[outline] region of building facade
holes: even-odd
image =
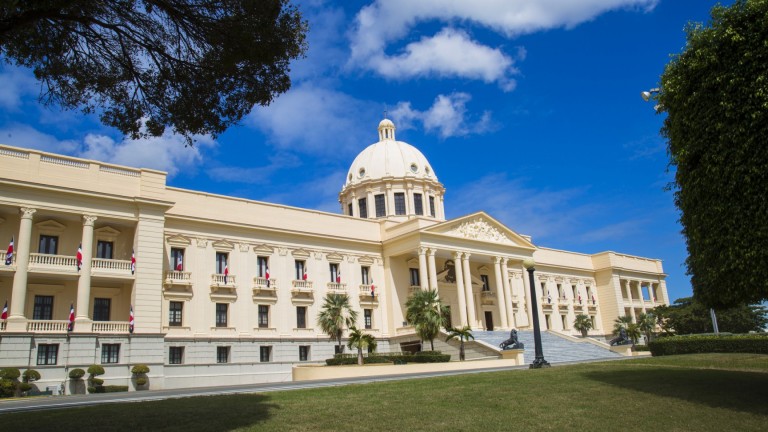
[[[617,316],[639,314],[669,301],[661,261],[611,252],[588,255],[535,246],[530,237],[515,232],[482,211],[446,221],[443,187],[423,153],[407,143],[396,141],[394,124],[386,119],[379,124],[379,140],[362,151],[353,162],[339,196],[341,215],[169,187],[164,173],[0,145],[0,239],[14,240],[13,256],[0,251],[0,302],[8,302],[8,318],[0,324],[0,367],[34,368],[42,373],[41,386],[65,384],[69,369],[103,364],[107,383],[131,384],[131,365],[148,364],[151,389],[290,380],[290,368],[296,364],[321,361],[333,355],[334,345],[316,324],[326,293],[346,293],[358,315],[357,326],[377,337],[380,351],[400,351],[403,343],[418,340],[405,318],[405,301],[414,290],[436,289],[442,302],[450,307],[451,325],[493,330],[526,329],[531,327],[530,286],[521,262],[528,257],[536,261],[535,288],[543,330],[576,335],[573,324],[576,314],[587,314],[594,322],[593,336],[608,334]]]

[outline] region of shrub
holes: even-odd
[[[150,368],[146,365],[142,364],[137,364],[131,369],[131,373],[139,375],[140,374],[146,374],[150,372]]]
[[[0,369],[0,379],[14,380],[18,379],[21,375],[19,369],[15,368],[2,368],[4,369]]]
[[[33,369],[27,369],[22,375],[23,380],[25,383],[32,382],[42,379],[41,378],[41,374],[37,371]]]
[[[444,354],[438,351],[425,351],[412,354],[404,353],[377,353],[364,356],[364,364],[383,363],[394,363],[398,364],[413,363],[425,363],[450,362],[450,355]],[[357,356],[353,354],[337,354],[333,358],[325,360],[328,366],[345,365],[352,365],[357,364]]]
[[[143,386],[147,384],[148,380],[146,377],[138,377],[136,380],[136,385],[139,386]]]
[[[5,379],[0,379],[0,398],[11,397],[15,395],[17,387],[19,383],[17,381]]]
[[[85,370],[78,368],[74,369],[72,369],[69,373],[69,378],[75,380],[81,379],[85,374]]]
[[[96,386],[100,386],[103,384],[104,380],[99,378],[95,378],[95,377],[90,379],[91,383]]]
[[[27,392],[32,389],[32,385],[27,382],[21,382],[18,387],[21,392]]]
[[[673,355],[697,353],[747,353],[768,354],[768,335],[750,334],[748,335],[714,336],[680,336],[658,339],[649,343],[649,347],[653,356]]]
[[[105,372],[104,368],[100,365],[91,365],[87,370],[88,373],[94,376],[101,375],[103,375]]]
[[[639,345],[633,345],[632,347],[632,351],[638,352],[642,351],[645,352],[650,351],[650,347],[649,349],[648,345],[641,345],[637,344]]]
[[[114,385],[109,385],[102,387],[103,391],[100,391],[104,393],[123,392],[127,392],[128,390],[128,386]],[[99,393],[99,391],[96,392]]]
[[[86,388],[89,394],[92,393],[98,393],[97,388],[95,387],[90,386]],[[102,391],[100,392],[104,392],[103,391],[103,387],[99,387]]]

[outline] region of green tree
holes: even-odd
[[[415,329],[422,341],[430,340],[431,348],[434,352],[434,339],[439,333],[440,329],[445,326],[445,310],[440,301],[436,290],[417,290],[410,296],[406,302],[406,319]]]
[[[646,344],[652,340],[654,330],[656,329],[657,324],[657,320],[656,316],[652,313],[642,313],[638,315],[637,320],[638,329],[645,335]]]
[[[588,337],[588,331],[593,328],[592,321],[588,315],[584,314],[578,314],[575,318],[573,325],[575,329],[581,332],[582,337]]]
[[[326,296],[317,320],[318,325],[324,333],[328,334],[332,341],[337,341],[338,352],[342,352],[342,336],[345,327],[352,327],[356,321],[357,317],[357,312],[353,310],[350,304],[348,294],[343,294],[329,293]]]
[[[692,23],[687,26],[687,42],[683,52],[673,58],[661,76],[661,90],[656,96],[660,111],[667,114],[661,132],[668,142],[668,150],[675,173],[675,202],[681,213],[681,221],[689,255],[686,264],[696,298],[709,307],[721,308],[760,302],[768,298],[768,235],[768,200],[764,197],[768,186],[768,49],[768,0],[737,0],[730,6],[714,6],[709,24]]]
[[[460,328],[453,328],[449,329],[448,334],[446,341],[447,342],[457,337],[460,341],[459,356],[460,361],[465,361],[465,341],[471,340],[475,339],[470,326],[465,326]]]
[[[668,334],[679,334],[712,333],[713,329],[709,308],[692,297],[678,299],[671,305],[658,306],[651,311],[657,318],[663,331]],[[725,309],[716,309],[719,331],[734,333],[745,333],[751,331],[762,331],[768,324],[768,310],[760,305],[743,305]]]
[[[349,339],[347,346],[350,348],[356,348],[358,353],[358,365],[363,365],[364,362],[363,357],[363,350],[369,348],[373,352],[376,348],[377,344],[373,335],[365,333],[361,330],[353,326],[350,329]]]
[[[134,137],[153,135],[159,137],[167,126],[191,140],[194,134],[218,135],[251,111],[255,104],[266,105],[290,87],[289,66],[291,60],[304,55],[307,26],[298,10],[286,0],[213,0],[202,2],[174,0],[47,0],[43,1],[4,1],[0,7],[0,53],[6,62],[30,68],[42,85],[41,102],[47,105],[56,104],[65,109],[81,109],[87,113],[97,112],[104,123]]]

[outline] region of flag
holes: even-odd
[[[5,265],[10,265],[12,264],[14,249],[14,238],[12,237],[6,253]]]
[[[177,260],[176,265],[175,267],[176,271],[183,271],[183,256],[182,254],[178,254],[177,256]]]
[[[547,299],[548,303],[551,303],[552,299],[551,301],[551,294],[548,289],[548,294]]]
[[[135,273],[136,265],[135,252],[136,251],[132,250],[131,263],[131,273],[133,274]]]
[[[578,296],[578,300],[581,305],[582,302],[582,298],[580,294]]]
[[[78,247],[76,258],[76,260],[77,270],[80,271],[82,266],[82,258],[83,260],[82,251],[82,245],[81,243]]]
[[[130,308],[129,321],[129,333],[133,333],[134,331],[134,314],[133,309],[131,304]]]
[[[7,320],[8,316],[8,306],[7,299],[2,310],[2,314],[0,316],[0,320]]]
[[[265,273],[264,276],[266,280],[266,287],[270,288],[270,279],[269,268],[268,265],[265,269]]]
[[[373,283],[373,280],[371,280],[371,284],[370,286],[371,292],[371,294],[372,300],[375,296],[375,287]]]
[[[341,275],[340,271],[338,272],[337,273],[336,278],[336,282],[337,284],[341,283]]]
[[[227,284],[229,271],[228,270],[228,265],[229,264],[225,263],[224,274],[224,284]]]
[[[595,297],[596,296],[592,295],[592,300],[594,306],[596,303]]]
[[[308,277],[306,269],[304,269],[303,276],[302,275],[302,280],[306,281]]]
[[[74,327],[75,313],[75,311],[73,303],[71,305],[69,317],[69,321],[67,329],[67,331],[72,331]]]

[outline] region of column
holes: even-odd
[[[459,311],[461,324],[462,328],[468,325],[467,312],[463,280],[462,261],[461,263],[462,253],[458,252],[454,252],[454,265],[459,306]]]
[[[420,247],[418,251],[419,257],[419,270],[420,286],[422,290],[428,290],[428,277],[426,256],[427,248]]]
[[[33,216],[37,209],[30,208],[20,208],[20,221],[19,234],[15,243],[16,267],[13,282],[9,321],[8,327],[10,331],[12,321],[22,321],[23,330],[27,330],[23,322],[25,319],[24,314],[27,291],[28,270]]]
[[[437,292],[438,290],[438,283],[437,278],[435,257],[436,251],[433,247],[428,252],[428,268],[430,285],[430,289],[431,289]]]
[[[83,220],[82,245],[82,264],[78,281],[77,301],[76,310],[76,322],[85,322],[86,324],[90,322],[88,314],[90,307],[92,254],[93,234],[94,221],[97,219],[96,216],[84,215]],[[90,332],[90,325],[87,329],[78,325],[77,331],[85,331]]]
[[[385,186],[386,213],[387,217],[395,214],[394,198],[394,193],[393,193],[391,184],[387,183]]]
[[[525,304],[529,328],[532,328],[533,316],[532,311],[532,307],[531,290],[529,278],[526,270],[521,264],[522,277],[524,289],[523,290],[523,294],[526,301]]]
[[[469,325],[474,328],[477,328],[477,323],[475,309],[471,276],[469,264],[470,253],[464,253],[462,261],[464,281],[464,288],[466,293],[467,311],[467,316]]]
[[[514,312],[512,300],[512,292],[509,280],[509,272],[508,268],[507,259],[503,258],[501,262],[501,266],[502,280],[505,297],[505,305],[507,312],[507,317],[509,328],[513,328],[516,326],[514,318]]]
[[[495,280],[497,295],[497,300],[501,323],[501,328],[505,329],[509,329],[504,291],[504,285],[501,273],[501,265],[502,257],[494,257],[494,264]]]
[[[351,194],[351,201],[350,201],[352,205],[352,212],[351,216],[356,218],[359,217],[359,211],[356,193],[354,190]]]

